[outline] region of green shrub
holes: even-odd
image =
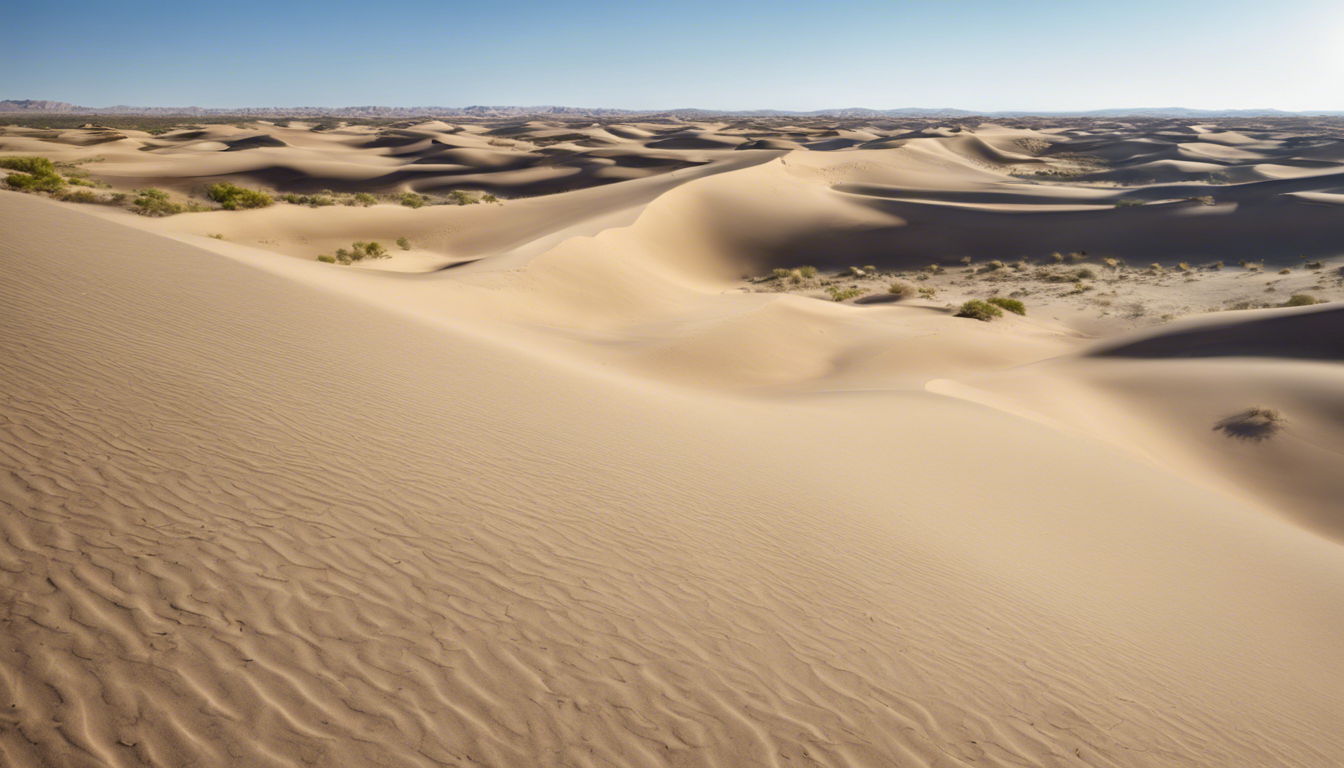
[[[458,205],[467,205],[480,203],[480,201],[471,197],[465,192],[461,190],[453,190],[448,195],[451,201]]]
[[[324,254],[317,257],[317,261],[324,263],[333,264],[337,262],[334,256]]]
[[[269,206],[274,202],[270,196],[260,191],[243,188],[226,182],[213,184],[206,193],[211,199],[220,204],[223,209],[228,210],[260,208]]]
[[[804,265],[797,268],[797,270],[801,276],[807,279],[815,278],[817,274],[817,269],[813,266]]]
[[[988,303],[1010,312],[1023,316],[1026,314],[1025,310],[1025,306],[1021,301],[1009,298],[995,297],[988,299]]]
[[[1293,294],[1283,306],[1288,307],[1309,306],[1323,302],[1313,296],[1305,294]]]
[[[495,195],[491,194],[486,194],[481,197],[482,202],[487,203],[496,203],[500,201]]]
[[[997,306],[981,300],[969,300],[961,305],[956,316],[970,318],[984,322],[988,322],[1002,315],[1002,310]]]
[[[358,193],[354,195],[355,202],[365,207],[375,205],[377,202],[376,198],[372,195],[368,193]]]
[[[0,158],[0,168],[18,171],[36,176],[53,176],[57,174],[54,164],[46,157],[29,157],[7,156]]]
[[[914,293],[914,287],[907,283],[896,281],[891,284],[888,289],[888,293],[903,298],[908,297]]]
[[[856,298],[864,294],[863,290],[857,288],[843,289],[835,287],[831,287],[827,289],[833,301],[838,302],[842,302],[852,298]]]
[[[401,194],[400,201],[401,205],[417,209],[422,207],[426,204],[426,200],[422,195],[410,192]]]
[[[1006,266],[1001,260],[991,260],[982,267],[982,271],[997,271],[1002,269]]]
[[[1145,205],[1147,201],[1131,198],[1124,198],[1116,202],[1115,206],[1118,208],[1125,207],[1136,207]]]
[[[1078,270],[1075,274],[1076,279],[1081,280],[1088,280],[1096,278],[1096,274],[1091,268],[1083,268]]]
[[[403,250],[410,250],[410,245],[409,241],[405,236],[396,238],[396,244]]]
[[[59,176],[53,175],[34,175],[26,173],[13,173],[8,176],[6,181],[9,186],[15,189],[28,192],[59,192],[65,188],[67,182]]]
[[[99,197],[94,193],[88,190],[82,189],[80,190],[75,190],[63,193],[59,197],[62,201],[78,203],[95,203],[100,202]]]
[[[96,183],[82,178],[71,177],[67,179],[68,183],[77,186],[95,188],[98,186]]]
[[[185,210],[182,205],[171,201],[167,192],[154,188],[137,191],[137,197],[131,202],[138,214],[154,217],[170,216],[181,213]]]
[[[793,272],[793,270],[782,268],[774,268],[772,274],[774,279],[779,280],[787,280]]]

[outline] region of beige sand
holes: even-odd
[[[316,133],[300,126],[213,129],[189,140],[132,136],[94,147],[5,134],[5,150],[107,157],[85,168],[122,189],[150,180],[183,191],[219,174],[257,185],[265,168],[294,167],[343,192],[390,173],[380,190],[474,188],[463,176],[527,188],[559,178],[551,165],[516,169],[496,155],[535,154],[488,143],[564,137],[582,167],[614,149],[688,165],[641,167],[637,178],[490,206],[275,208],[146,219],[120,210],[0,192],[1,389],[0,764],[35,765],[1327,766],[1342,763],[1344,548],[1339,311],[1332,306],[1217,313],[1157,326],[1156,311],[1193,315],[1247,296],[1340,295],[1328,242],[1341,223],[1318,176],[1199,186],[1217,204],[1173,203],[1186,189],[1024,179],[1017,167],[1054,164],[1048,146],[1083,141],[1130,158],[1163,151],[1164,139],[988,126],[971,131],[791,126],[528,126],[511,134],[435,123],[389,132]],[[793,289],[745,277],[807,262],[823,268],[824,282],[876,291],[895,278],[939,290],[935,298],[885,303],[823,302],[823,281]],[[1217,163],[1283,162],[1298,146],[1265,134],[1190,133]],[[417,247],[366,267],[327,266],[312,258],[350,240],[405,236]],[[1093,292],[1032,276],[1051,250],[1089,249]],[[1030,311],[986,324],[954,316],[948,302],[1022,290]],[[1214,428],[1250,407],[1276,408],[1283,418],[1261,435]],[[472,173],[390,161],[440,151],[464,152]],[[1276,236],[1291,274],[1233,268],[1237,258],[1262,258]],[[1033,260],[1031,269],[967,272],[960,256]],[[1161,274],[1101,267],[1098,254],[1168,264]],[[1174,262],[1220,251],[1225,270],[1182,272]],[[835,269],[871,262],[882,277],[839,278]],[[289,145],[220,150],[254,135]],[[1302,228],[1262,232],[1272,216],[1288,216]],[[1137,317],[1112,311],[1128,301],[1159,308]],[[787,142],[796,149],[732,149],[751,141]],[[1138,194],[1154,203],[1116,209],[1115,200]],[[1154,235],[1179,237],[1180,247],[1154,248]]]

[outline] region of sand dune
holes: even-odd
[[[105,142],[6,128],[3,152],[43,153],[78,167],[115,190],[159,182],[183,195],[222,178],[294,193],[376,191],[498,190],[501,203],[260,208],[154,217],[0,191],[0,277],[0,395],[0,616],[5,628],[0,666],[0,764],[13,765],[971,766],[1322,766],[1342,763],[1344,554],[1341,312],[1334,305],[1208,312],[1302,295],[1344,300],[1333,173],[1229,183],[1175,183],[1189,143],[1230,174],[1323,156],[1279,131],[1159,122],[1151,126],[711,123],[600,125],[537,121],[328,128],[296,122],[136,135]],[[344,266],[313,261],[352,240],[410,238],[390,259]],[[1027,312],[984,323],[954,315],[963,299],[1021,297]],[[1105,177],[1135,168],[1160,180],[1118,188]]]

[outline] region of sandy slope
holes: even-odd
[[[195,138],[135,138],[187,155],[263,134],[305,151],[433,153],[436,140],[474,152],[493,141],[561,140],[580,149],[708,153],[698,167],[497,206],[312,210],[295,206],[150,219],[3,192],[0,277],[0,338],[0,528],[0,763],[16,765],[888,765],[1319,766],[1344,762],[1340,601],[1344,599],[1344,523],[1338,515],[1341,395],[1335,309],[1232,312],[1093,344],[1061,298],[991,324],[955,318],[940,300],[857,305],[756,290],[740,278],[776,264],[857,262],[866,244],[890,243],[928,230],[981,224],[977,248],[1038,237],[1021,216],[1091,232],[1122,248],[1136,226],[1181,226],[1182,208],[1089,209],[1122,193],[1097,186],[1026,184],[994,164],[1033,165],[1066,139],[1040,130],[924,131],[888,151],[847,147],[897,136],[893,129],[618,126],[526,126],[512,133],[428,123],[389,133],[213,129]],[[475,263],[422,276],[312,263],[302,239],[388,237],[411,231],[423,258]],[[1288,179],[1214,188],[1238,214],[1318,187]],[[1213,425],[1251,405],[1282,409],[1287,426],[1263,440],[1234,440]],[[1327,278],[1302,270],[1284,278],[1229,271],[1176,287],[1187,293]],[[1288,140],[1192,131],[1184,140],[1267,157]],[[948,293],[1013,285],[958,272],[926,282]],[[717,148],[749,140],[815,145],[786,154]],[[1108,292],[1176,290],[1115,271]],[[1153,132],[1133,156],[1167,141]],[[264,145],[231,154],[291,151]]]

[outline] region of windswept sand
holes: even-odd
[[[0,765],[791,766],[1324,766],[1344,764],[1344,510],[1344,375],[1340,305],[1207,313],[1208,308],[1302,291],[1337,300],[1343,152],[1328,140],[1200,125],[1116,129],[981,127],[552,125],[423,125],[388,131],[209,127],[196,136],[38,137],[10,128],[0,151],[107,158],[82,167],[116,189],[155,183],[183,193],[220,177],[284,191],[548,190],[562,193],[479,206],[275,208],[146,219],[122,210],[0,192],[0,371],[0,626]],[[400,236],[415,244],[387,261],[347,268],[312,261],[341,243]],[[1030,310],[988,324],[953,316],[949,302],[1013,292]],[[937,289],[936,299],[819,301],[828,285],[879,291],[894,278]],[[1090,294],[1033,275],[1079,268],[1049,264],[1049,250],[1089,250]],[[824,275],[791,291],[758,276],[805,263]],[[1270,429],[1215,428],[1253,407],[1277,410]],[[1225,168],[1236,184],[1188,183],[1189,163]],[[1029,268],[977,271],[959,258],[1034,260]],[[839,268],[872,263],[883,277],[838,277]],[[1229,262],[1218,271],[1174,267],[1208,257]],[[1068,178],[1024,176],[1022,167],[1063,169]],[[1135,167],[1155,183],[1115,187]]]

